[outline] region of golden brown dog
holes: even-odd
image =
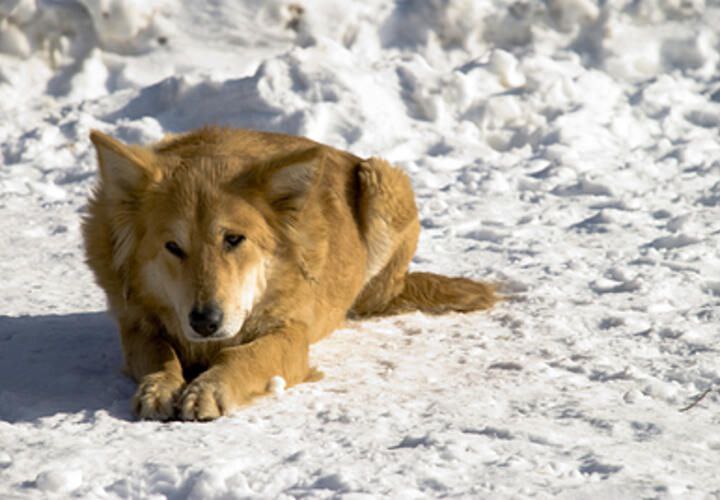
[[[272,376],[282,376],[290,386],[313,377],[308,362],[309,345],[325,337],[351,315],[360,317],[418,310],[434,313],[488,309],[497,299],[491,286],[462,278],[450,278],[427,273],[408,273],[408,266],[416,248],[420,224],[408,176],[379,158],[363,159],[300,137],[238,129],[207,127],[145,147],[126,145],[95,130],[90,137],[97,151],[101,177],[83,227],[88,260],[118,322],[128,372],[140,384],[134,399],[135,412],[144,419],[212,420],[265,392]]]

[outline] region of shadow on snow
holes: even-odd
[[[84,412],[88,415],[102,409],[118,418],[131,419],[129,404],[135,385],[122,373],[122,357],[115,325],[104,312],[74,314],[13,317],[0,316],[0,421],[13,422],[31,421],[61,413]]]

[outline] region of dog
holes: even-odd
[[[99,163],[99,182],[89,201],[82,229],[88,263],[100,287],[105,291],[110,312],[118,322],[127,373],[139,384],[133,400],[134,413],[141,419],[203,421],[215,419],[265,393],[272,377],[282,377],[289,386],[320,377],[309,364],[309,346],[337,329],[347,317],[359,318],[419,311],[436,314],[452,311],[465,312],[489,308],[500,299],[492,284],[407,270],[417,245],[420,226],[411,182],[403,171],[376,157],[365,159],[302,137],[234,128],[205,127],[146,146],[125,144],[96,130],[89,134]]]

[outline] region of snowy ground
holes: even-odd
[[[545,2],[446,0],[336,2],[332,0],[191,2],[171,0],[0,0],[0,497],[5,498],[394,498],[456,497],[699,498],[720,497],[720,253],[720,3],[716,0],[641,0],[631,1],[549,0]],[[484,314],[427,317],[418,314],[350,324],[313,348],[312,356],[327,378],[260,401],[229,418],[206,424],[135,422],[128,408],[134,385],[123,376],[114,324],[104,315],[103,297],[84,265],[79,230],[86,198],[95,180],[95,162],[86,134],[95,127],[131,142],[148,141],[206,123],[221,123],[301,134],[364,155],[381,155],[406,168],[415,184],[424,229],[415,268],[502,281],[515,298]],[[690,410],[680,411],[708,389],[706,397]]]

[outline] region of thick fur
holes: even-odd
[[[138,417],[152,419],[210,420],[219,417],[267,390],[268,381],[279,374],[290,386],[317,376],[308,365],[308,347],[341,325],[347,316],[363,317],[419,310],[432,313],[486,309],[498,299],[490,285],[463,278],[450,278],[427,273],[408,273],[408,265],[415,251],[420,227],[410,181],[403,172],[377,157],[365,160],[304,138],[246,130],[208,127],[143,147],[126,145],[97,131],[90,135],[98,154],[100,179],[83,226],[88,261],[119,324],[128,373],[140,384],[133,401]],[[200,335],[188,318],[192,310],[214,303],[224,313],[217,329]]]

